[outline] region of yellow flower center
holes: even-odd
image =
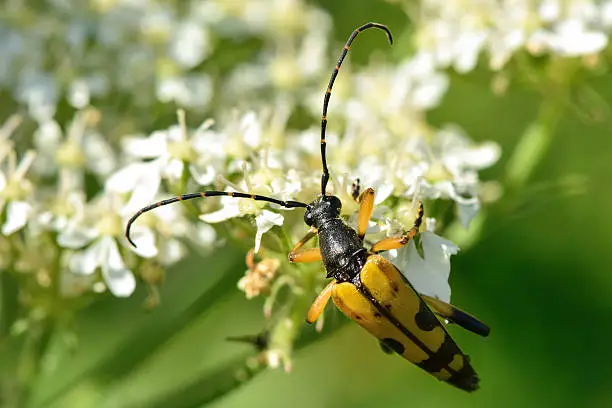
[[[62,167],[72,169],[76,169],[81,168],[85,165],[86,159],[84,154],[81,148],[77,143],[70,141],[64,141],[59,147],[56,153],[56,160],[58,164]]]
[[[8,201],[22,201],[26,199],[31,193],[32,189],[32,185],[30,181],[25,179],[12,179],[14,180],[9,180],[6,186],[0,194],[2,197]]]
[[[437,161],[430,166],[425,176],[426,179],[433,182],[437,181],[441,181],[448,180],[452,178],[452,176],[443,164]]]
[[[100,232],[101,235],[112,236],[121,236],[123,233],[123,227],[121,218],[117,215],[113,213],[109,213],[103,215],[100,219],[96,225],[96,227]]]
[[[196,160],[195,153],[190,144],[187,140],[180,140],[182,141],[169,142],[167,147],[170,155],[175,158],[185,162],[191,162]]]

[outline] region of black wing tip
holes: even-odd
[[[464,328],[465,329],[483,337],[487,337],[490,333],[490,329],[487,325],[470,315],[458,309],[456,309],[453,314],[452,318],[454,323]]]
[[[479,389],[479,377],[475,374],[465,376],[463,375],[457,374],[451,377],[448,382],[458,388],[467,392],[473,392]]]

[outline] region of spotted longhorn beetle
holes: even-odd
[[[130,237],[131,224],[142,214],[158,207],[180,201],[218,196],[226,196],[270,202],[286,208],[305,208],[304,221],[311,229],[293,248],[287,256],[292,263],[322,261],[329,278],[333,278],[313,302],[306,319],[311,324],[319,318],[330,298],[341,311],[377,338],[385,349],[398,354],[438,378],[466,391],[475,391],[478,387],[478,377],[467,356],[459,348],[435,314],[481,336],[489,335],[489,328],[476,318],[451,305],[434,298],[420,294],[392,263],[381,256],[380,252],[399,248],[408,243],[419,231],[423,217],[423,205],[419,204],[414,225],[403,235],[385,238],[375,243],[368,250],[364,245],[364,236],[373,210],[375,193],[372,187],[360,193],[358,184],[354,189],[353,196],[359,203],[357,231],[350,227],[340,216],[342,203],[338,197],[326,194],[326,187],[330,177],[326,159],[326,141],[325,136],[328,106],[333,86],[342,63],[353,41],[360,32],[372,28],[383,30],[392,45],[392,32],[384,25],[370,22],[354,30],[348,39],[332,74],[324,96],[320,141],[322,165],[321,195],[309,204],[297,201],[285,201],[261,195],[241,192],[208,191],[186,194],[154,203],[139,210],[127,223],[126,236],[130,243],[135,246]],[[303,249],[304,244],[315,236],[319,238],[319,248]]]

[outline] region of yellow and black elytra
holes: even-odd
[[[190,199],[220,196],[229,196],[270,202],[286,208],[306,208],[304,219],[310,230],[291,250],[288,257],[291,262],[311,262],[322,261],[329,278],[333,278],[313,302],[306,319],[311,324],[319,318],[330,298],[341,311],[380,340],[384,350],[396,353],[438,378],[466,391],[472,391],[478,389],[478,378],[466,355],[460,350],[436,315],[482,336],[489,335],[489,328],[476,318],[451,305],[434,298],[419,294],[394,265],[378,254],[407,244],[419,231],[423,217],[423,205],[419,204],[417,215],[413,226],[403,235],[385,238],[375,243],[368,250],[364,245],[364,237],[373,209],[375,192],[371,187],[360,193],[359,182],[353,185],[352,195],[359,202],[358,223],[357,230],[352,229],[340,216],[342,203],[338,197],[326,194],[326,186],[330,177],[326,161],[326,146],[325,133],[327,121],[327,110],[333,85],[342,63],[354,39],[361,31],[371,28],[383,29],[392,44],[392,37],[388,27],[375,23],[368,23],[353,31],[346,44],[331,77],[324,98],[321,126],[321,154],[322,162],[321,195],[309,204],[296,201],[284,201],[260,195],[238,192],[206,191],[179,196],[155,203],[139,210],[127,223],[126,236],[131,244],[130,229],[134,221],[143,213],[167,204]],[[303,248],[304,244],[317,235],[319,239],[319,248]]]

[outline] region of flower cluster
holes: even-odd
[[[253,249],[246,273],[237,286],[249,297],[266,296],[264,314],[272,321],[268,361],[273,364],[289,363],[292,342],[298,331],[297,310],[325,284],[319,265],[296,267],[286,261],[287,250],[306,233],[301,210],[287,210],[265,202],[229,197],[165,206],[146,212],[133,224],[132,237],[137,246],[130,246],[124,236],[126,223],[142,206],[186,192],[212,190],[248,192],[284,200],[312,201],[320,191],[319,121],[324,87],[342,44],[331,38],[332,18],[326,12],[302,0],[265,0],[168,2],[149,0],[95,0],[76,5],[51,0],[46,11],[1,5],[0,35],[6,40],[0,50],[0,87],[13,97],[12,112],[24,106],[28,115],[9,117],[0,130],[0,266],[33,283],[24,286],[28,306],[42,304],[35,296],[49,296],[47,288],[58,288],[51,298],[66,308],[74,307],[67,300],[109,292],[116,297],[128,297],[142,282],[154,291],[166,270],[194,248],[209,250],[233,238],[232,229],[250,237]],[[367,233],[375,238],[396,235],[412,227],[417,201],[424,201],[427,220],[417,241],[387,254],[419,291],[449,301],[450,257],[460,249],[442,236],[449,221],[467,228],[482,206],[482,185],[478,172],[495,164],[502,153],[495,142],[474,143],[457,125],[431,126],[426,113],[440,105],[450,83],[446,68],[470,72],[486,52],[492,69],[502,70],[517,51],[563,58],[595,54],[607,47],[612,3],[544,1],[535,6],[526,0],[441,2],[424,0],[416,18],[414,52],[401,49],[395,63],[388,62],[383,35],[372,30],[359,36],[380,36],[380,57],[362,66],[343,66],[328,110],[328,161],[332,176],[328,191],[342,198],[344,219],[354,225],[358,206],[350,193],[353,182],[376,189],[376,208]],[[35,27],[29,24],[31,14],[37,18]],[[438,209],[454,210],[452,217]]]
[[[596,54],[604,50],[608,44],[608,38],[612,25],[612,2],[546,0],[534,3],[528,0],[479,1],[451,1],[427,0],[423,2],[418,16],[419,22],[418,38],[419,52],[431,55],[437,65],[443,67],[451,66],[459,72],[470,72],[477,64],[479,55],[484,51],[488,54],[490,67],[495,70],[502,69],[516,52],[524,50],[533,55],[553,54],[563,57],[578,57]]]

